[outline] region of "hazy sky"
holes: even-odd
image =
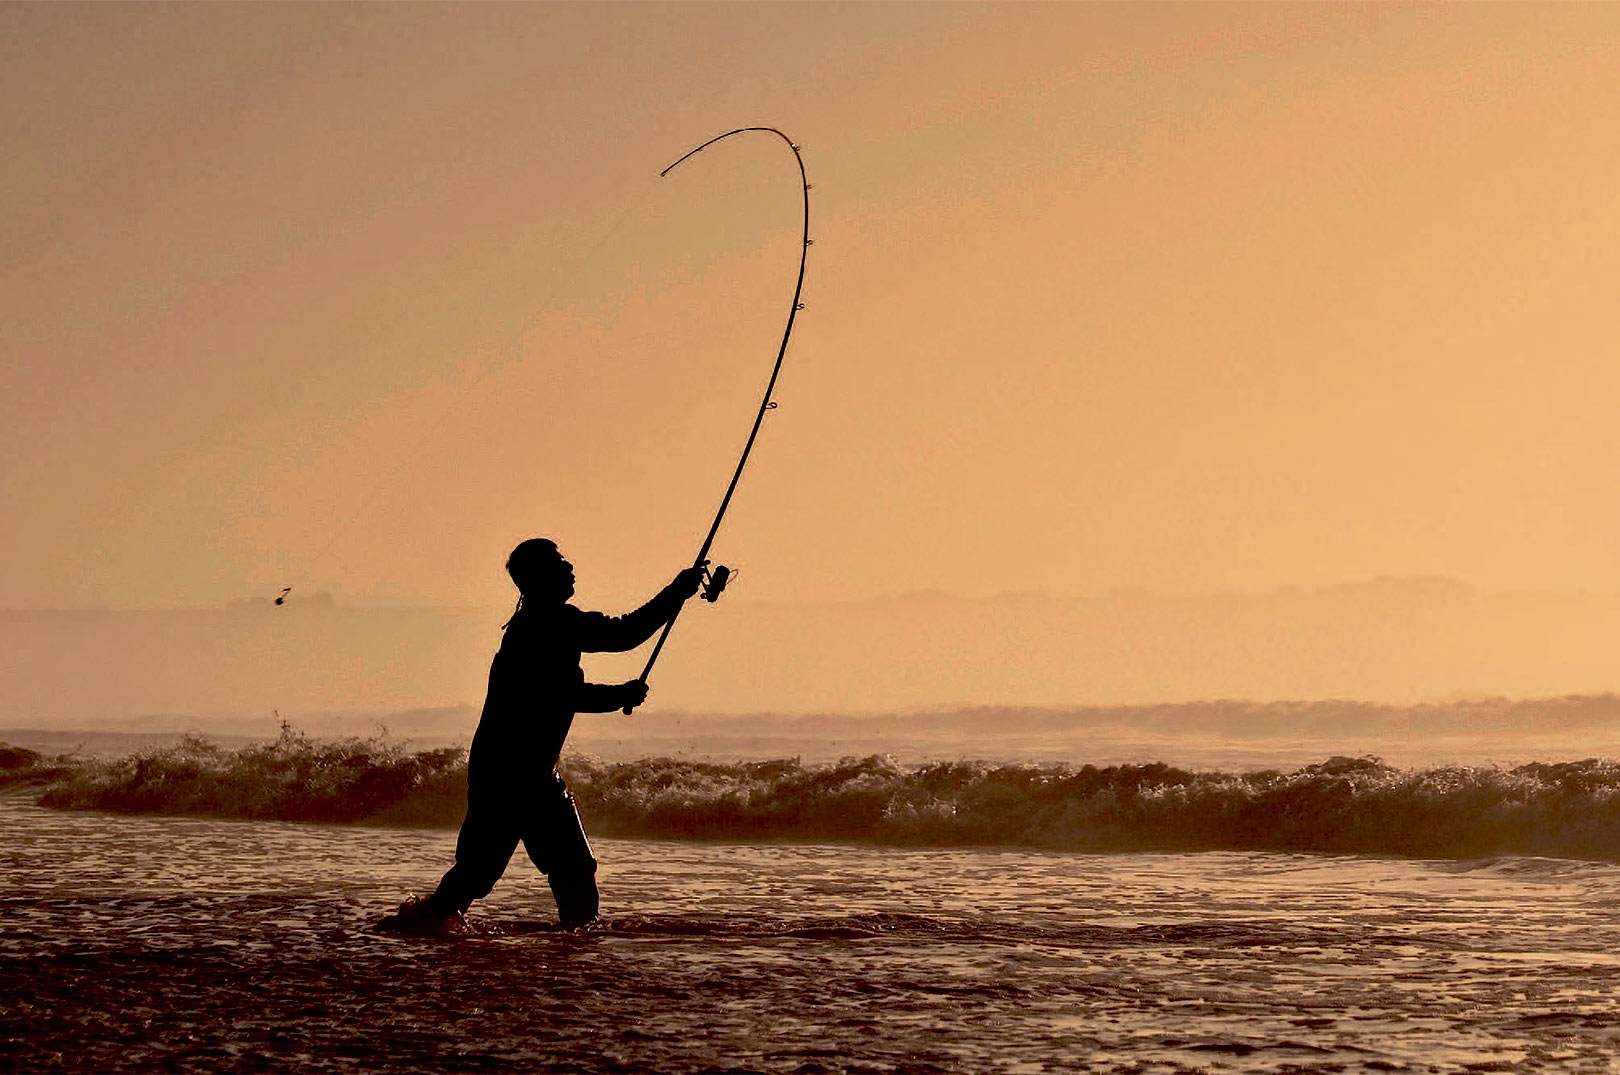
[[[612,607],[658,585],[696,550],[740,447],[779,338],[797,262],[798,194],[791,153],[767,136],[731,139],[659,180],[658,171],[701,140],[738,125],[774,124],[802,143],[814,191],[806,302],[768,424],[715,552],[743,567],[738,587],[757,599],[836,598],[913,590],[1233,590],[1434,572],[1497,588],[1620,587],[1620,503],[1609,483],[1620,448],[1620,92],[1620,5],[633,5],[36,5],[0,4],[0,598],[6,607],[214,605],[292,584],[351,596],[465,604],[506,600],[500,560],[520,537],[554,535],[580,567],[582,600]]]

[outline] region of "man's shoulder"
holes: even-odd
[[[525,645],[555,633],[561,624],[568,606],[525,606],[517,612],[503,629],[503,649]]]
[[[559,604],[530,609],[526,608],[512,620],[507,632],[510,637],[515,629],[520,636],[545,635],[574,630],[602,614],[583,610],[571,604]]]
[[[582,609],[572,604],[564,604],[558,611],[558,617],[557,622],[561,625],[568,627],[574,627],[586,621],[597,617],[602,614]]]
[[[563,603],[555,603],[537,604],[525,604],[512,619],[512,626],[550,622],[562,617],[568,617],[581,614],[581,610],[571,604]]]

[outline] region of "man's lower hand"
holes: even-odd
[[[635,708],[644,702],[648,693],[648,687],[646,683],[640,680],[632,680],[621,685],[621,690],[623,694],[622,710],[627,715]]]

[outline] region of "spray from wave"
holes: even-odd
[[[1199,772],[1157,763],[1107,766],[1007,765],[963,761],[904,766],[884,755],[806,765],[795,759],[732,764],[657,757],[613,764],[573,755],[562,766],[591,832],[607,836],[704,840],[865,842],[894,845],[1020,846],[1073,851],[1281,850],[1460,858],[1529,855],[1620,861],[1620,763],[1592,760],[1499,767],[1394,768],[1373,757],[1337,757],[1290,771]],[[43,785],[40,802],[55,808],[297,821],[455,827],[465,810],[466,754],[460,747],[418,751],[386,737],[315,740],[286,728],[276,741],[228,750],[199,737],[117,759],[50,758],[15,748],[0,748],[0,783]]]

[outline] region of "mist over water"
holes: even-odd
[[[650,702],[667,713],[804,716],[962,711],[975,704],[1056,709],[1192,704],[1221,698],[1265,702],[1357,699],[1397,707],[1462,698],[1538,698],[1609,691],[1615,684],[1610,640],[1620,634],[1620,595],[1596,593],[1499,593],[1442,578],[1381,579],[1350,585],[1254,594],[1170,595],[1131,591],[1078,598],[1038,593],[975,598],[927,592],[844,602],[762,602],[749,599],[747,569],[721,603],[685,614],[657,673]],[[0,610],[0,727],[78,728],[166,715],[198,721],[271,721],[275,711],[308,728],[317,714],[398,714],[473,705],[482,698],[489,661],[510,608],[373,607],[306,597],[279,609],[266,599],[217,609],[59,612]],[[618,682],[638,674],[644,657],[589,655],[585,670],[594,681]],[[622,612],[646,595],[581,596],[580,606]]]

